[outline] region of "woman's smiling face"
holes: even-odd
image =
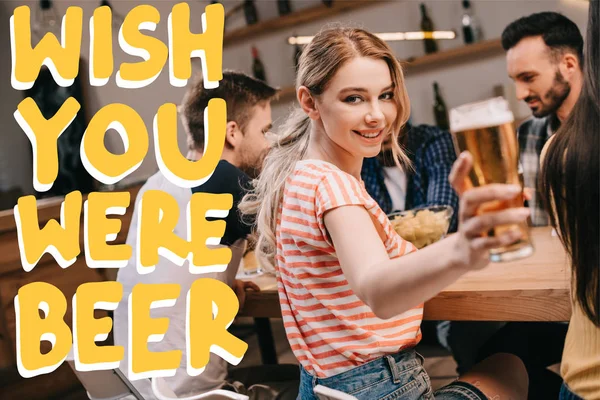
[[[390,129],[396,119],[398,111],[394,98],[394,86],[388,65],[384,60],[365,57],[358,57],[349,61],[339,69],[324,92],[317,101],[317,108],[327,139],[335,144],[334,148],[353,156],[363,158],[374,157],[380,152],[382,143],[390,133]]]

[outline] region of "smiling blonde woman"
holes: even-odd
[[[300,108],[291,115],[266,159],[262,174],[254,183],[254,191],[239,205],[243,212],[256,215],[259,235],[257,250],[275,265],[282,312],[288,340],[301,366],[300,399],[315,400],[314,386],[321,385],[350,394],[360,399],[423,398],[455,399],[524,398],[528,382],[521,362],[512,356],[500,355],[485,361],[473,372],[435,393],[414,347],[419,341],[424,302],[469,270],[484,268],[489,262],[488,249],[516,240],[512,234],[493,238],[482,238],[479,234],[496,225],[523,221],[529,210],[515,209],[477,216],[474,210],[485,201],[514,198],[521,188],[498,185],[466,191],[461,200],[460,227],[457,234],[418,251],[396,233],[386,215],[366,191],[360,177],[363,158],[377,156],[386,137],[392,135],[393,152],[399,162],[408,163],[396,140],[409,115],[409,104],[401,67],[389,47],[377,37],[361,29],[329,28],[317,34],[301,56],[296,86]],[[470,168],[470,157],[464,154],[456,164],[455,175],[465,175]]]

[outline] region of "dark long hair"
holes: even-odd
[[[589,8],[589,18],[586,43],[584,74],[584,83],[580,97],[569,117],[556,133],[553,141],[549,146],[542,168],[539,185],[544,196],[553,226],[557,229],[560,238],[571,258],[575,298],[587,316],[595,325],[600,327],[600,290],[599,227],[600,223],[599,210],[600,206],[599,193],[599,137],[600,101],[598,80],[599,68],[599,0],[591,0]]]

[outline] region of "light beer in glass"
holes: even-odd
[[[514,118],[506,101],[501,97],[466,105],[450,110],[450,126],[457,155],[464,151],[469,151],[473,157],[473,167],[469,175],[468,184],[476,187],[494,183],[522,185],[519,175],[518,167],[519,161],[519,148],[516,134],[513,126]],[[497,236],[509,230],[520,230],[521,238],[507,246],[491,250],[490,255],[491,262],[509,261],[530,256],[533,252],[527,222],[523,223],[499,226],[487,232],[487,236]],[[512,207],[523,207],[524,202],[522,193],[511,201],[495,201],[484,204],[479,208],[478,212],[483,213],[501,210]]]

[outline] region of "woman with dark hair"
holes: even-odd
[[[600,263],[599,210],[600,206],[599,187],[599,137],[600,101],[598,81],[599,69],[599,0],[591,0],[590,4],[585,59],[585,83],[578,102],[567,120],[547,144],[542,155],[542,169],[540,177],[540,188],[545,197],[552,223],[571,258],[573,311],[564,348],[561,372],[564,382],[560,399],[600,399]]]

